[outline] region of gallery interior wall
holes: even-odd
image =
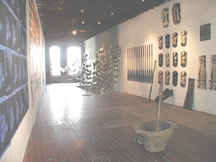
[[[32,24],[30,24],[30,20],[29,15],[32,11],[30,11],[29,7],[29,3],[33,3],[35,5],[35,0],[20,0],[18,1],[13,1],[14,11],[9,9],[10,12],[19,11],[26,13],[20,17],[12,14],[9,20],[10,26],[12,23],[12,17],[15,17],[15,22],[19,24],[22,20],[26,27],[26,31],[24,33],[26,41],[26,45],[19,40],[20,46],[24,45],[24,51],[26,51],[26,57],[21,55],[22,58],[26,58],[27,67],[28,75],[28,96],[25,97],[25,99],[29,99],[28,108],[17,128],[10,142],[7,146],[2,155],[0,162],[22,162],[27,144],[30,136],[32,127],[34,123],[39,103],[42,95],[44,91],[45,81],[45,58],[44,39],[40,23],[40,20],[38,23],[40,24],[35,28],[39,28],[39,32],[35,33],[40,40],[40,44],[34,44],[32,41],[34,35],[30,35],[30,31],[32,31]],[[20,52],[15,49],[11,49],[12,53],[19,56]],[[5,4],[10,3],[5,0],[0,0]],[[38,78],[32,78],[32,75],[36,75]],[[38,17],[37,10],[35,7],[36,16]],[[32,45],[36,51],[32,52]],[[35,87],[39,88],[35,92]],[[14,29],[11,28],[12,34]],[[5,49],[10,50],[8,47]],[[1,107],[1,111],[2,109],[5,107]],[[26,5],[26,10],[24,9]],[[16,101],[16,99],[13,100]]]
[[[167,70],[171,72],[177,71],[179,75],[177,87],[172,85],[172,79],[169,86],[165,86],[164,88],[173,89],[174,93],[175,94],[164,102],[175,105],[183,106],[188,86],[188,78],[195,78],[194,100],[192,109],[195,110],[216,115],[216,109],[214,108],[216,103],[215,99],[216,91],[208,88],[204,89],[197,88],[197,83],[199,71],[199,57],[202,55],[206,55],[206,63],[207,85],[210,79],[210,68],[211,55],[216,55],[216,49],[215,45],[216,37],[216,33],[214,29],[216,28],[216,17],[214,16],[216,4],[216,1],[212,0],[202,1],[204,0],[193,0],[189,1],[185,0],[173,0],[146,12],[121,24],[114,28],[115,30],[109,30],[95,37],[85,41],[86,51],[90,55],[89,58],[93,60],[95,53],[98,49],[98,46],[107,42],[107,38],[111,42],[117,39],[121,50],[121,78],[120,91],[123,92],[148,98],[149,96],[150,84],[131,81],[127,81],[127,48],[137,47],[142,45],[153,44],[153,52],[154,58],[157,62],[152,93],[152,99],[155,99],[158,93],[159,84],[158,83],[158,73],[161,69],[164,74]],[[187,67],[180,67],[180,60],[177,67],[172,66],[168,67],[165,66],[161,67],[158,66],[158,55],[161,53],[165,54],[165,53],[169,52],[171,56],[174,51],[178,52],[180,54],[183,50],[187,52],[188,58]],[[178,46],[174,48],[172,45],[172,38],[170,41],[170,48],[163,48],[161,51],[158,47],[158,37],[161,36],[165,37],[166,34],[170,34],[171,38],[174,32],[177,32],[179,36]],[[211,40],[200,41],[200,25],[211,23]],[[176,25],[173,23],[172,12],[172,8],[175,3],[180,3],[181,13],[181,22]],[[169,8],[169,25],[167,28],[163,28],[161,20],[161,13],[164,8]],[[187,44],[184,48],[180,44],[180,35],[183,30],[187,30],[188,36]],[[187,82],[185,87],[180,87],[180,73],[183,71],[187,72]]]

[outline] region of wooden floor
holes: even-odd
[[[216,162],[216,116],[209,115],[202,113],[187,110],[169,105],[164,104],[162,108],[162,118],[176,122],[178,126],[174,135],[170,140],[165,151],[160,153],[149,153],[144,150],[142,146],[134,143],[134,138],[135,134],[132,128],[133,125],[141,121],[146,121],[154,120],[156,116],[156,106],[154,103],[142,98],[125,94],[95,95],[88,96],[86,92],[76,87],[72,84],[55,84],[47,86],[47,92],[43,98],[31,136],[28,144],[23,162]]]

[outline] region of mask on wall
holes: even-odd
[[[188,31],[184,30],[181,32],[181,44],[182,46],[186,46],[187,44],[187,32]]]
[[[186,67],[187,63],[187,52],[186,51],[182,51],[181,54],[181,65],[182,67]]]
[[[177,52],[173,52],[173,66],[176,67],[178,66],[178,53]]]
[[[181,73],[180,85],[183,87],[187,86],[186,85],[187,73],[184,71],[182,72]]]
[[[178,43],[178,33],[176,32],[175,31],[172,35],[172,43],[173,47],[177,47]]]
[[[216,55],[212,55],[211,58],[211,70],[210,75],[211,73],[210,77],[211,76],[209,83],[209,89],[212,90],[216,90]]]
[[[159,36],[158,39],[158,47],[159,49],[163,49],[163,36]]]
[[[169,26],[169,9],[168,8],[164,8],[161,13],[161,19],[163,27],[166,28]]]
[[[206,89],[206,56],[204,55],[202,56],[200,56],[199,59],[199,70],[197,84],[197,88]]]
[[[170,35],[168,34],[166,34],[165,39],[165,44],[166,48],[170,48]]]
[[[167,53],[165,55],[165,63],[166,67],[170,67],[170,55],[171,54]]]
[[[177,86],[178,82],[178,73],[179,72],[175,71],[173,73],[173,86]]]
[[[172,9],[173,23],[176,25],[180,23],[181,19],[181,18],[180,3],[175,3],[177,4],[174,4]]]
[[[158,82],[159,84],[163,83],[163,71],[159,71],[158,74]]]
[[[165,84],[168,85],[170,84],[170,73],[171,72],[167,71],[165,73]]]
[[[158,60],[160,60],[158,62],[160,67],[164,66],[163,65],[163,54],[161,52],[158,56]]]

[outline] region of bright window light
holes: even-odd
[[[51,76],[60,76],[61,72],[60,74],[60,47],[58,46],[53,46],[49,48],[50,64],[50,68]]]
[[[79,73],[81,68],[81,47],[77,46],[71,46],[67,48],[67,64],[69,68],[70,69],[68,74],[71,75],[75,75]]]

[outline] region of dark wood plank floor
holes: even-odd
[[[43,98],[31,136],[28,144],[23,162],[216,162],[216,116],[209,115],[193,111],[185,110],[181,108],[165,104],[162,106],[162,119],[172,120],[178,124],[178,128],[169,143],[165,151],[160,153],[149,153],[144,150],[142,146],[135,144],[133,140],[135,135],[132,126],[141,121],[148,121],[153,120],[156,116],[156,105],[143,98],[124,94],[97,95],[85,96],[86,92],[76,87],[72,84],[54,84],[47,86],[47,92]]]

